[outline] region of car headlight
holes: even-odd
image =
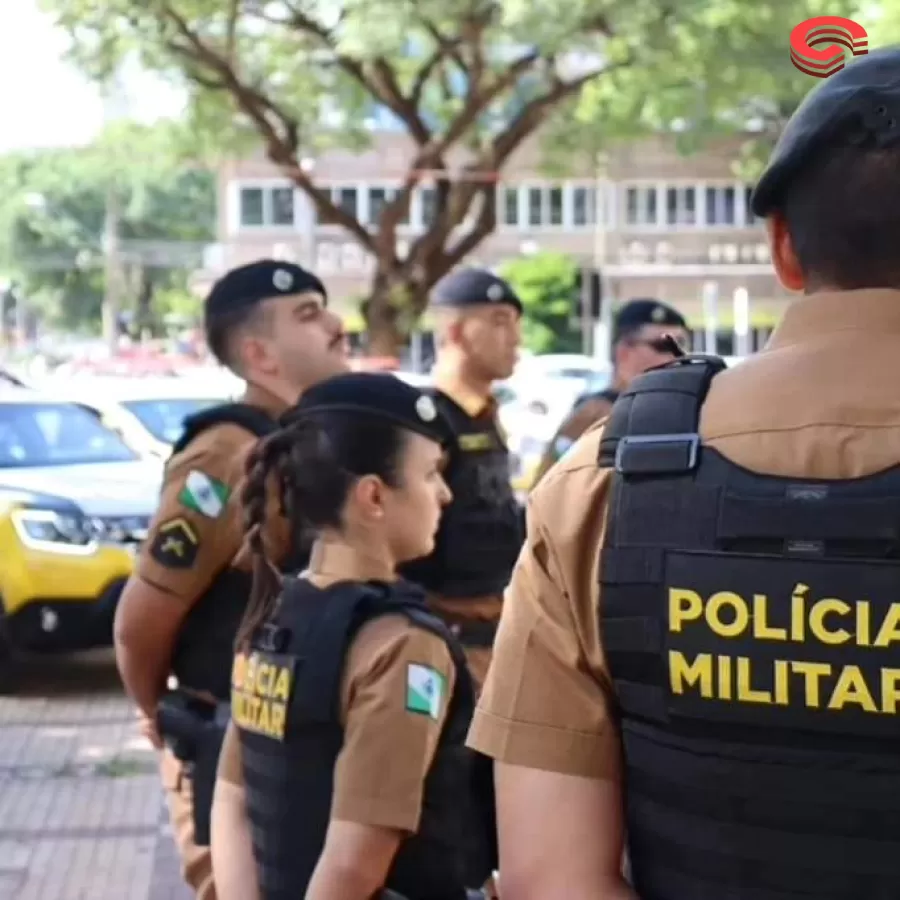
[[[76,513],[62,512],[45,509],[16,509],[11,514],[11,521],[21,542],[27,547],[38,550],[79,555],[88,555],[96,552],[98,544],[88,519]]]

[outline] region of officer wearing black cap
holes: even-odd
[[[567,873],[566,894],[667,900],[896,897],[900,883],[900,834],[896,826],[900,684],[900,260],[900,48],[865,54],[822,82],[792,116],[751,201],[755,214],[765,217],[774,268],[783,285],[797,294],[765,349],[735,367],[688,357],[637,378],[620,397],[605,427],[589,432],[531,494],[530,535],[509,591],[491,672],[469,742],[499,760],[503,884],[517,900],[544,898],[559,872]],[[627,834],[635,894],[621,884],[621,834]],[[532,864],[536,856],[551,861],[552,873]]]
[[[454,273],[437,286],[432,304],[436,323],[437,357],[434,373],[434,400],[454,432],[445,475],[455,498],[444,517],[434,553],[404,569],[406,576],[425,587],[435,608],[456,631],[467,650],[470,667],[479,686],[486,672],[505,587],[523,540],[522,514],[511,487],[509,453],[497,419],[497,408],[491,391],[495,381],[509,377],[515,366],[520,340],[521,301],[506,281],[485,270],[468,268]]]
[[[240,631],[232,677],[232,721],[220,759],[213,818],[213,859],[220,900],[296,900],[301,897],[358,900],[387,896],[414,900],[467,900],[467,888],[483,884],[496,862],[491,772],[488,760],[465,749],[464,740],[474,705],[474,690],[462,649],[448,628],[427,609],[423,589],[398,579],[397,564],[432,551],[442,508],[451,497],[441,476],[442,450],[451,436],[432,398],[389,374],[355,373],[334,377],[310,389],[282,419],[282,429],[262,441],[252,456],[243,497],[249,541],[256,559],[252,604]],[[309,568],[300,576],[276,579],[258,530],[278,502],[289,511],[292,529],[316,536]],[[266,483],[279,472],[280,496],[270,497]]]
[[[226,701],[234,635],[248,596],[249,574],[234,563],[242,542],[241,518],[234,494],[243,473],[244,459],[257,439],[274,428],[276,417],[310,385],[348,367],[341,321],[327,309],[325,288],[312,273],[285,261],[263,260],[231,270],[213,286],[204,307],[207,344],[217,359],[248,384],[241,402],[215,407],[189,419],[166,467],[158,508],[117,611],[115,627],[117,662],[126,688],[142,712],[147,736],[161,748],[159,717],[168,721],[185,706],[211,714],[214,702]],[[193,802],[194,793],[201,793],[201,777],[191,778],[195,752],[185,740],[165,735],[174,750],[165,749],[160,764],[186,879],[202,900],[215,898],[208,847],[204,847],[203,804]],[[280,549],[276,556],[287,562],[290,548],[283,522],[273,515],[269,538]],[[161,702],[169,674],[178,680],[179,693]]]
[[[571,412],[548,445],[533,477],[532,488],[588,428],[607,416],[621,392],[635,377],[648,369],[672,360],[672,341],[682,348],[688,347],[689,337],[685,318],[672,307],[656,299],[640,298],[628,301],[617,312],[614,318],[612,341],[613,377],[608,388],[578,398]]]

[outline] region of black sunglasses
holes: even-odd
[[[673,348],[673,344],[683,352],[689,350],[689,342],[687,337],[683,336],[664,335],[656,338],[648,339],[635,338],[628,342],[633,345],[641,345],[646,346],[656,352],[662,354],[669,353],[675,355],[675,348]]]

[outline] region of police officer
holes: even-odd
[[[445,474],[454,498],[444,515],[433,554],[403,569],[405,576],[427,588],[433,607],[453,628],[465,647],[474,679],[480,686],[486,673],[505,588],[524,537],[522,513],[512,490],[509,453],[497,417],[497,406],[491,391],[494,382],[509,377],[515,367],[520,340],[521,302],[508,283],[484,269],[462,269],[440,283],[431,302],[436,322],[437,358],[434,370],[434,401],[454,432]]]
[[[580,397],[548,445],[535,473],[532,488],[589,427],[607,416],[620,393],[639,374],[672,359],[672,341],[684,349],[688,348],[690,338],[684,317],[670,306],[655,299],[633,299],[619,309],[614,317],[612,345],[613,377],[610,386],[601,391]]]
[[[900,833],[895,825],[900,778],[897,645],[900,640],[900,239],[900,48],[872,52],[828,78],[804,100],[787,125],[751,200],[754,213],[765,218],[775,272],[786,288],[798,293],[764,351],[734,368],[684,360],[640,377],[622,394],[605,428],[592,429],[532,494],[528,542],[512,582],[489,676],[469,743],[496,758],[503,888],[518,900],[638,896],[647,900],[768,900],[896,897],[900,880]],[[635,894],[619,878],[623,830],[627,832]]]
[[[220,900],[370,900],[386,888],[409,900],[466,900],[466,885],[482,885],[495,860],[490,762],[463,747],[474,704],[474,692],[461,647],[443,623],[426,609],[424,591],[397,578],[396,564],[432,550],[442,508],[451,497],[441,476],[442,446],[450,436],[431,398],[389,374],[355,373],[334,377],[310,389],[283,419],[284,428],[262,442],[254,454],[244,495],[250,539],[257,562],[253,602],[239,636],[232,681],[232,724],[223,749],[214,811],[213,853]],[[309,568],[301,577],[275,580],[258,532],[271,499],[266,488],[270,472],[280,473],[280,501],[289,512],[293,530],[311,530],[316,538]]]
[[[159,506],[117,610],[115,632],[117,662],[125,687],[143,714],[146,734],[157,747],[163,747],[156,723],[168,675],[175,674],[182,693],[191,699],[190,712],[208,712],[215,701],[227,701],[233,641],[249,592],[249,575],[232,564],[242,544],[243,528],[235,491],[242,477],[246,455],[260,436],[274,429],[276,417],[310,384],[347,368],[346,346],[340,320],[327,309],[324,285],[311,273],[291,263],[263,260],[230,271],[214,285],[204,305],[207,342],[217,359],[248,384],[244,400],[205,411],[187,422],[186,429],[166,467]],[[196,843],[191,779],[182,762],[167,748],[161,757],[161,771],[186,880],[203,900],[214,898],[209,849]],[[285,523],[273,521],[270,536],[284,558],[289,548]],[[168,716],[170,707],[163,704],[161,715]]]

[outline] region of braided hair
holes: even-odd
[[[399,459],[405,439],[402,428],[382,418],[343,410],[299,410],[295,407],[282,417],[280,429],[258,442],[247,461],[245,484],[241,496],[246,534],[253,559],[253,577],[249,603],[236,640],[237,649],[246,649],[258,628],[271,616],[281,591],[283,577],[265,549],[264,528],[270,514],[271,488],[275,488],[281,513],[288,521],[292,543],[296,548],[309,536],[326,529],[340,530],[347,496],[354,482],[363,475],[374,474],[393,487],[399,485]]]

